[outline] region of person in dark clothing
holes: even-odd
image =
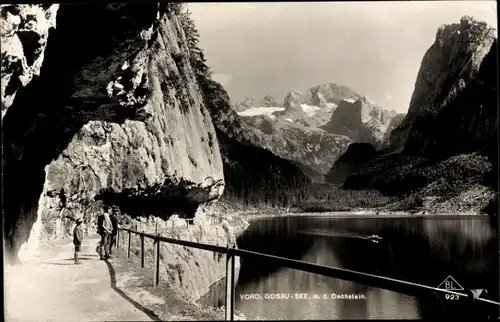
[[[118,229],[118,220],[117,215],[114,211],[110,216],[110,218],[112,226],[112,231],[110,236],[109,249],[109,255],[111,256],[112,254],[113,246],[116,245],[116,241]]]
[[[73,242],[75,247],[74,256],[74,264],[79,265],[82,263],[79,260],[79,254],[81,250],[81,246],[83,239],[83,233],[81,225],[83,221],[81,218],[77,218],[79,219],[76,219],[76,225],[73,232]]]

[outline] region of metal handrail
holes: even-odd
[[[337,268],[288,258],[231,247],[226,247],[170,238],[143,232],[127,228],[119,228],[119,230],[129,232],[128,245],[128,257],[130,257],[130,237],[132,233],[141,236],[141,263],[144,268],[144,238],[154,239],[154,261],[153,270],[154,274],[153,279],[153,286],[159,285],[159,253],[160,251],[159,242],[163,242],[215,252],[226,254],[226,296],[226,320],[234,321],[234,257],[255,257],[264,258],[269,261],[278,262],[281,266],[349,281],[373,287],[384,289],[411,296],[428,296],[432,294],[442,297],[449,295],[463,297],[469,300],[472,305],[479,305],[494,306],[500,309],[500,303],[495,301],[481,298],[476,298],[472,292],[464,293],[391,278],[341,268]],[[228,293],[230,297],[230,303],[227,302]]]

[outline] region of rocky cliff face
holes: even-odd
[[[359,99],[363,97],[362,95],[345,86],[339,85],[334,82],[315,86],[303,92],[299,91],[291,91],[285,97],[283,105],[286,110],[274,113],[274,115],[300,123],[307,126],[316,128],[325,125],[330,119],[333,112],[339,103],[344,99]]]
[[[1,100],[2,118],[8,109],[12,104],[18,90],[23,87],[27,86],[33,78],[39,76],[41,67],[44,59],[44,54],[50,29],[55,27],[55,22],[58,5],[33,5],[29,6],[17,5],[0,5],[0,44],[2,60],[1,71]]]
[[[377,151],[374,146],[368,143],[352,143],[347,150],[335,163],[326,176],[326,181],[335,184],[340,184],[344,182],[346,178],[360,170],[365,163],[374,159],[377,155]]]
[[[234,111],[240,112],[256,107],[279,107],[283,104],[281,104],[275,99],[271,96],[269,95],[265,95],[261,100],[257,100],[252,98],[246,98],[244,101],[235,103],[233,107]]]
[[[390,138],[392,131],[399,127],[400,125],[403,121],[406,116],[406,113],[400,113],[398,114],[391,114],[395,116],[393,116],[389,124],[387,129],[384,134],[383,137],[382,147],[386,147],[391,144],[390,143]]]
[[[67,220],[63,216],[83,217],[87,222],[92,222],[103,203],[113,204],[132,216],[147,213],[165,217],[175,211],[193,215],[198,204],[220,197],[224,187],[222,162],[213,124],[187,58],[188,52],[184,35],[171,5],[106,4],[98,5],[63,4],[59,6],[54,29],[49,30],[57,6],[27,5],[20,10],[2,7],[2,26],[15,26],[16,12],[24,24],[9,33],[2,34],[2,85],[7,80],[9,85],[2,89],[3,133],[3,190],[6,249],[10,260],[16,260],[21,245],[27,241],[35,241],[43,235],[51,237],[59,236],[66,231]],[[20,49],[16,37],[31,44]],[[33,75],[31,82],[18,81],[26,74]]]
[[[435,41],[425,55],[417,79],[409,110],[402,123],[390,134],[390,145],[388,151],[378,151],[378,155],[362,165],[360,169],[345,180],[344,187],[351,189],[376,189],[386,194],[403,197],[401,204],[405,210],[409,207],[426,208],[432,211],[443,212],[483,211],[496,214],[498,199],[498,186],[496,180],[498,173],[498,144],[497,140],[498,128],[497,40],[493,36],[493,32],[485,24],[465,16],[458,24],[444,26],[438,30]],[[394,153],[382,155],[387,152]]]
[[[292,96],[301,103],[310,105],[314,106],[323,107],[330,103],[338,105],[343,99],[360,99],[364,96],[345,86],[334,83],[323,84],[314,86],[303,92],[295,91],[291,92],[286,96]]]
[[[293,122],[298,121],[302,123],[305,123],[307,115],[302,107],[302,104],[305,104],[306,101],[303,96],[301,92],[295,91],[288,93],[284,100],[284,104],[283,105],[285,109],[284,111],[275,112],[274,115],[290,120]]]
[[[330,121],[322,128],[329,132],[347,136],[356,142],[365,143],[369,143],[379,147],[390,130],[391,123],[394,117],[398,115],[395,111],[387,111],[369,101],[368,99],[363,98],[356,100],[342,100],[332,114]]]
[[[313,105],[322,107],[327,105],[328,103],[332,103],[337,105],[344,99],[359,99],[363,96],[348,87],[334,83],[328,83],[324,84],[315,86],[308,90],[308,94],[306,95],[310,97],[310,104]]]
[[[267,95],[261,100],[259,105],[263,107],[277,107],[282,105],[273,97],[269,95]]]
[[[310,168],[323,175],[326,174],[333,164],[347,149],[347,148],[353,141],[345,136],[332,134],[322,130],[308,127],[281,119],[274,120],[264,116],[258,116],[254,117],[242,117],[242,121],[254,128],[255,128],[261,140],[266,142],[266,148],[281,157],[305,165]]]
[[[450,126],[460,126],[464,132],[467,127],[473,126],[467,130],[477,137],[485,135],[480,131],[494,132],[494,126],[488,125],[482,130],[480,118],[494,120],[490,114],[494,113],[489,92],[496,91],[496,82],[493,78],[493,71],[497,64],[494,58],[496,50],[496,43],[493,30],[483,22],[479,22],[470,17],[465,16],[461,19],[460,23],[442,26],[437,32],[435,41],[424,55],[417,79],[407,115],[399,127],[392,132],[391,143],[393,150],[409,153],[419,153],[430,154],[433,146],[438,149],[431,139],[443,135],[450,138],[454,137],[453,141],[463,143],[454,136],[458,134],[451,130]],[[435,126],[430,127],[429,121],[435,122],[438,114],[443,115],[449,113],[454,114],[451,119],[446,120],[447,125]],[[466,109],[464,101],[470,102],[469,111],[475,110],[480,112],[481,116],[477,115],[473,119],[456,110],[455,106],[460,105],[462,110]],[[486,94],[481,94],[476,97],[471,96],[472,87],[477,94],[486,89]],[[433,128],[441,132],[436,135],[430,135],[429,128]],[[444,109],[451,111],[442,113]],[[455,146],[455,142],[447,141]],[[492,56],[487,60],[487,55]]]
[[[210,287],[216,282],[225,277],[225,256],[215,253],[193,248],[189,248],[167,243],[161,243],[160,274],[160,280],[167,281],[170,288],[183,297],[195,301],[208,292]],[[130,224],[134,229],[151,233],[157,232],[166,237],[225,247],[229,245],[236,245],[236,239],[239,230],[245,230],[249,224],[242,219],[235,216],[227,215],[219,219],[207,216],[209,205],[199,207],[194,218],[194,225],[188,225],[185,221],[174,216],[167,221],[151,217],[138,217]],[[145,238],[146,265],[151,268],[153,264],[153,241]],[[140,238],[133,236],[131,242],[132,256],[140,257]],[[237,282],[240,268],[240,259],[235,257],[235,283]],[[139,258],[133,260],[139,262]]]

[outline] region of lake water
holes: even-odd
[[[487,217],[448,216],[444,217],[363,218],[359,217],[336,218],[321,216],[315,217],[296,216],[254,220],[238,241],[238,246],[244,249],[336,267],[374,274],[436,287],[450,275],[465,289],[487,289],[489,297],[498,301],[499,278],[497,230],[492,228]],[[433,297],[421,299],[338,279],[271,265],[267,260],[242,258],[236,293],[236,309],[242,312],[248,319],[380,319],[456,318],[468,315],[476,317],[478,313],[463,304],[449,306]],[[224,288],[218,285],[200,301],[206,304],[223,303]],[[321,299],[295,299],[296,293],[307,293],[309,297],[317,294]],[[381,236],[377,244],[363,237],[371,235]],[[352,296],[347,299],[332,299],[332,293]]]

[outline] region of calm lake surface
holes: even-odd
[[[369,273],[436,287],[450,275],[465,289],[487,289],[489,298],[498,301],[498,241],[496,229],[492,228],[487,217],[450,216],[383,218],[344,217],[340,218],[321,216],[313,217],[297,216],[291,217],[268,218],[255,220],[238,240],[239,248],[325,265]],[[263,259],[242,259],[236,290],[236,309],[240,311],[249,319],[385,319],[453,318],[467,315],[478,316],[470,308],[462,304],[450,307],[432,296],[425,299],[421,299],[338,279],[276,266]],[[224,285],[215,285],[207,295],[200,300],[204,304],[223,304]],[[382,237],[377,243],[364,238],[371,235]],[[296,299],[296,293],[307,293],[308,299]],[[346,295],[352,298],[339,299],[338,295]],[[316,294],[320,299],[311,299]],[[337,294],[337,299],[333,298],[332,294]]]

